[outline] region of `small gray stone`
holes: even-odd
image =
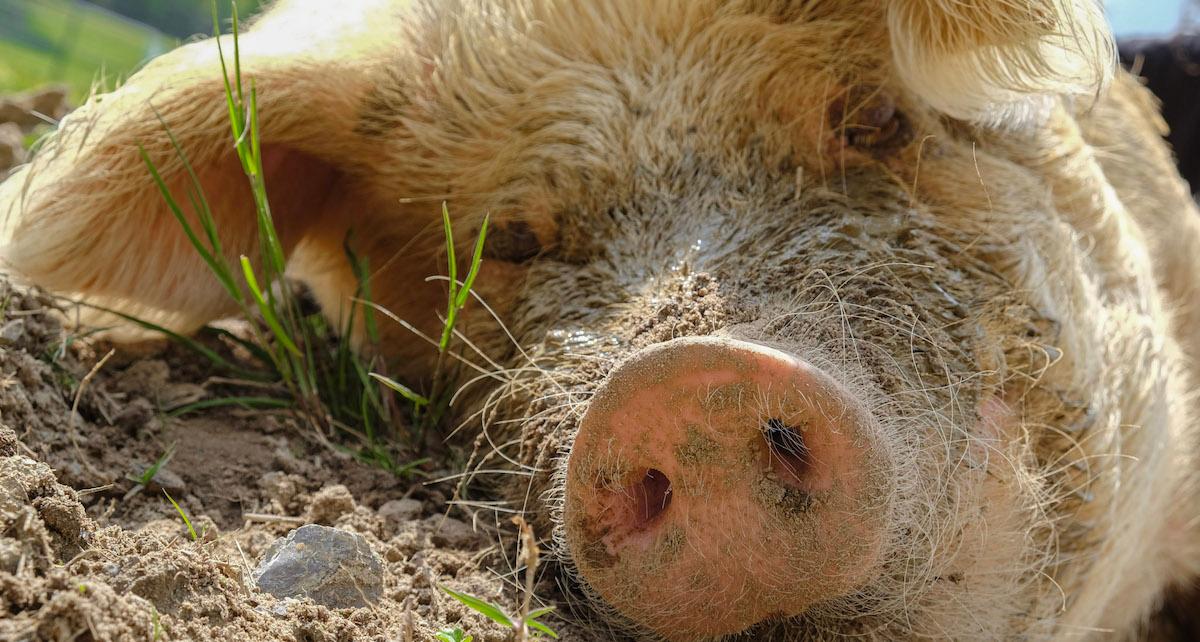
[[[0,327],[0,345],[12,345],[18,342],[25,332],[25,324],[23,319],[13,319]]]
[[[457,519],[443,516],[432,516],[424,522],[432,531],[432,541],[435,546],[441,546],[459,549],[467,549],[479,543],[479,536],[471,526]]]
[[[385,520],[396,523],[402,523],[416,519],[421,513],[423,509],[423,503],[417,500],[411,499],[401,499],[397,500],[391,500],[383,504],[377,511],[378,515]]]
[[[343,530],[314,524],[309,524],[292,531],[284,538],[277,540],[268,550],[253,575],[260,589],[277,597],[307,597],[320,604],[334,608],[365,607],[379,600],[382,594],[382,563],[361,535]]]
[[[161,492],[163,490],[179,495],[186,491],[187,485],[179,475],[165,468],[160,468],[153,476],[148,484],[149,490]]]

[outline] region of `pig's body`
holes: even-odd
[[[273,209],[297,270],[332,309],[355,285],[339,256],[348,229],[373,267],[376,299],[422,327],[432,326],[440,292],[415,285],[436,267],[436,201],[470,222],[488,210],[497,222],[478,290],[498,311],[521,350],[478,309],[467,332],[502,368],[503,385],[475,392],[494,461],[518,462],[534,472],[497,486],[554,537],[562,567],[613,632],[696,640],[751,630],[769,637],[1056,637],[1138,633],[1164,593],[1200,576],[1200,489],[1196,488],[1195,372],[1200,354],[1200,219],[1164,148],[1149,95],[1125,75],[1106,85],[1112,49],[1091,5],[1055,0],[1004,3],[696,1],[357,3],[350,7],[284,1],[243,39],[244,69],[258,82]],[[190,327],[229,311],[145,176],[134,142],[144,144],[174,186],[184,185],[148,99],[180,138],[210,194],[228,252],[248,252],[256,243],[240,171],[228,156],[219,70],[211,43],[198,43],[153,64],[112,97],[85,107],[30,167],[0,187],[0,204],[12,208],[7,261],[35,282]],[[396,365],[420,374],[423,363],[399,332],[384,337]]]

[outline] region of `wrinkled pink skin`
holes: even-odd
[[[568,462],[565,519],[570,547],[584,577],[610,604],[663,636],[678,640],[738,632],[767,617],[800,614],[816,599],[848,590],[874,562],[880,539],[872,509],[882,509],[879,489],[872,487],[886,468],[885,458],[871,448],[874,424],[859,402],[827,375],[788,353],[748,342],[718,338],[684,338],[646,348],[623,363],[596,394],[582,423]],[[702,587],[704,618],[669,605],[688,601],[686,591]],[[736,559],[733,568],[715,560]]]

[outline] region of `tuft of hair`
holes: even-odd
[[[988,125],[1018,126],[1040,120],[1057,97],[1086,98],[1097,96],[1109,82],[1116,67],[1116,48],[1099,4],[1093,0],[891,0],[887,17],[897,73],[912,91],[937,110],[952,117]]]

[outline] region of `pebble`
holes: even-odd
[[[383,593],[382,563],[361,535],[340,529],[314,524],[308,524],[290,532],[287,537],[279,539],[269,548],[254,573],[254,579],[260,589],[277,597],[306,597],[319,604],[334,608],[366,607],[379,600]]]
[[[423,503],[417,500],[411,499],[389,500],[380,507],[377,512],[380,517],[389,522],[402,523],[416,519],[423,512]]]
[[[10,346],[16,344],[25,333],[25,324],[23,319],[14,319],[0,326],[0,345]]]
[[[186,482],[177,474],[165,468],[160,468],[152,477],[149,484],[149,490],[158,492],[159,494],[163,490],[180,496],[187,488]]]
[[[435,546],[448,547],[458,549],[467,549],[477,544],[480,538],[478,533],[469,525],[455,518],[440,516],[431,516],[424,522],[432,531],[432,541]]]

